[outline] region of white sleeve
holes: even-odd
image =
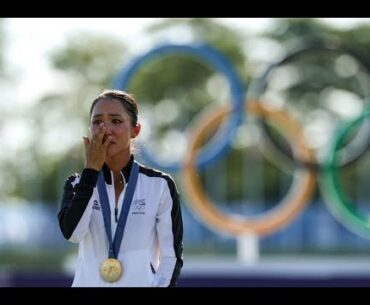
[[[93,193],[83,214],[71,236],[69,240],[71,242],[75,243],[79,243],[89,231],[89,227],[92,213],[92,207],[94,199],[94,193]]]
[[[153,284],[154,287],[166,287],[170,286],[171,280],[175,277],[177,281],[178,274],[182,266],[182,239],[183,231],[179,197],[177,190],[173,181],[166,179],[167,181],[164,188],[159,207],[156,219],[156,225],[159,247],[160,261],[154,277]]]

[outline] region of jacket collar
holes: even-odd
[[[125,179],[125,183],[128,183],[130,173],[134,158],[132,154],[126,166],[121,169],[121,173],[122,173]],[[112,177],[110,168],[104,163],[103,168],[103,170],[105,181],[108,184],[112,184]]]

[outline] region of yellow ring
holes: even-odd
[[[289,191],[279,204],[269,211],[260,215],[253,217],[244,217],[240,215],[233,215],[225,214],[218,210],[214,204],[209,199],[203,191],[202,186],[197,173],[195,163],[198,153],[197,149],[203,142],[205,137],[213,130],[219,126],[223,118],[227,116],[231,111],[230,107],[224,106],[217,109],[213,114],[208,116],[204,121],[198,123],[193,130],[193,134],[186,153],[182,175],[185,191],[188,195],[190,204],[195,211],[203,221],[215,229],[235,235],[248,234],[264,235],[274,232],[287,224],[303,209],[315,190],[316,173],[312,170],[298,167],[294,173],[294,179]],[[272,119],[281,124],[289,134],[289,139],[293,146],[293,152],[298,157],[308,160],[313,160],[314,157],[311,150],[306,146],[301,129],[297,123],[288,116],[285,112],[269,109],[260,102],[256,101],[249,101],[246,104],[246,111],[252,112],[259,116]]]

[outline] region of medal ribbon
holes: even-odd
[[[113,258],[117,259],[120,247],[122,240],[123,234],[127,219],[130,207],[135,190],[138,177],[139,169],[139,165],[134,161],[130,172],[129,179],[126,189],[125,195],[123,201],[121,211],[118,222],[113,241],[112,242],[111,221],[111,212],[110,207],[109,200],[106,188],[103,170],[99,171],[97,186],[101,203],[104,222],[105,230],[108,238],[109,244],[109,258]]]

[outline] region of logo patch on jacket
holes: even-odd
[[[97,200],[94,200],[93,205],[93,210],[101,211],[101,208]]]
[[[132,214],[138,214],[145,215],[145,211],[146,205],[145,199],[137,199],[132,202]]]

